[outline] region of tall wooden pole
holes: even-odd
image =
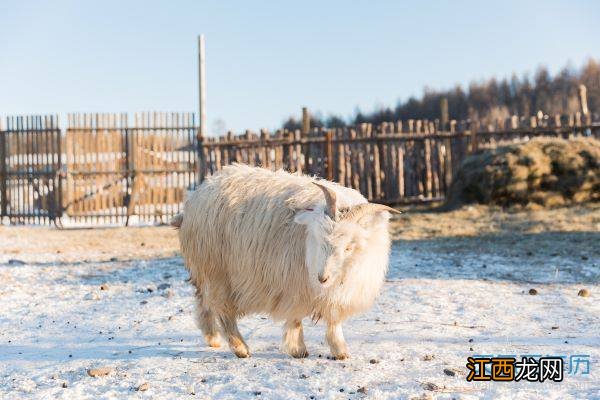
[[[303,107],[302,110],[302,133],[303,135],[307,135],[309,133],[310,129],[310,117],[309,112],[307,107]]]
[[[204,138],[207,132],[206,121],[206,83],[205,60],[205,41],[204,36],[202,33],[198,38],[198,45],[199,67],[198,71],[199,73],[199,137]]]
[[[198,170],[199,176],[198,182],[202,183],[206,174],[206,170],[204,148],[203,142],[207,132],[206,119],[206,84],[205,61],[205,45],[204,36],[202,33],[198,38],[198,57],[199,65],[198,63],[199,83],[199,125],[197,137],[198,147]]]

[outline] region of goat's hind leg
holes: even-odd
[[[196,313],[196,321],[203,334],[206,343],[211,347],[216,348],[220,347],[222,343],[220,331],[215,313],[208,308],[205,304],[203,304],[201,296],[197,296]]]
[[[198,324],[203,333],[204,338],[206,342],[210,347],[217,348],[222,345],[221,335],[219,329],[216,317],[212,311],[208,309],[203,309],[205,310],[198,311],[197,320],[198,318]]]
[[[238,329],[236,318],[234,315],[228,314],[219,314],[218,319],[222,329],[223,333],[227,339],[230,348],[233,353],[239,358],[245,358],[250,356],[249,348],[243,339]]]

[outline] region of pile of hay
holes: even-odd
[[[600,141],[592,138],[578,138],[569,140],[553,138],[537,138],[524,143],[483,150],[467,157],[456,174],[449,191],[447,204],[451,209],[467,203],[477,203],[507,206],[553,207],[569,204],[600,200]]]

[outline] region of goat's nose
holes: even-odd
[[[328,279],[328,277],[324,277],[323,275],[319,275],[318,278],[319,282],[321,283],[325,283]]]

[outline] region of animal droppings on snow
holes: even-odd
[[[433,355],[427,354],[421,359],[424,361],[430,361],[434,359],[436,357]]]
[[[90,369],[89,368],[87,372],[90,377],[97,377],[106,376],[113,372],[113,368],[109,367],[100,367],[98,368],[94,368]]]
[[[105,291],[109,289],[108,285],[107,284],[103,284],[100,286],[100,290]]]
[[[136,391],[146,391],[148,390],[150,386],[148,382],[144,382],[136,388]]]
[[[422,388],[429,391],[435,391],[441,389],[441,387],[434,383],[430,382],[425,382],[421,384]]]
[[[579,289],[578,296],[583,297],[588,297],[590,296],[590,292],[586,289],[585,288],[580,290]]]
[[[358,393],[365,394],[365,396],[368,392],[368,389],[366,387],[362,386],[363,387],[359,387],[357,391]]]
[[[380,362],[376,359],[372,359],[368,362],[370,362],[370,364],[376,364]]]
[[[450,376],[455,376],[456,374],[456,372],[450,369],[446,368],[443,371],[445,375]]]
[[[530,294],[528,295],[537,295],[538,293],[538,291],[536,289],[532,288],[531,288],[528,293]]]

